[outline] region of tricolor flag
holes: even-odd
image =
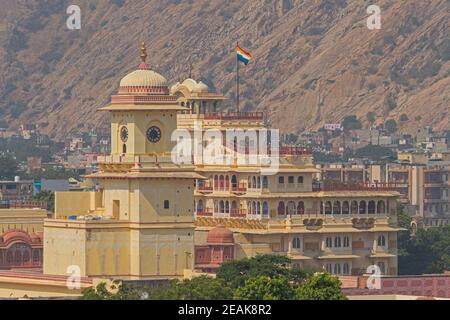
[[[243,62],[246,66],[252,59],[252,58],[251,54],[240,47],[238,43],[236,48],[237,54],[237,60]]]

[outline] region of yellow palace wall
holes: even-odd
[[[25,231],[28,233],[39,232],[43,232],[43,223],[47,216],[47,211],[43,209],[0,209],[0,232],[4,233],[10,230],[14,230],[16,229]]]
[[[192,269],[192,262],[194,229],[189,226],[169,229],[163,224],[157,228],[141,229],[136,225],[125,223],[112,223],[108,226],[99,222],[66,222],[62,229],[60,221],[50,220],[46,222],[45,232],[51,240],[45,241],[44,258],[44,274],[67,275],[67,267],[75,265],[80,267],[81,276],[100,277],[114,276],[123,278],[168,277],[182,277],[185,269]]]
[[[176,143],[171,141],[172,130],[177,127],[177,114],[172,110],[154,111],[113,112],[111,123],[111,154],[123,155],[122,143],[120,137],[120,129],[123,125],[127,127],[129,135],[128,141],[126,142],[127,148],[126,155],[143,155],[151,152],[160,154],[172,150]],[[162,130],[161,140],[156,144],[150,143],[146,137],[146,130],[152,126],[157,126]]]

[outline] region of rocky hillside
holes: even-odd
[[[450,129],[450,0],[377,0],[382,10],[382,30],[368,30],[366,8],[372,1],[350,0],[228,0],[225,5],[223,0],[78,0],[82,15],[82,30],[68,30],[66,26],[66,8],[72,2],[60,0],[0,0],[0,117],[12,127],[25,123],[39,123],[53,136],[63,137],[68,132],[106,124],[107,115],[95,112],[97,108],[107,103],[111,94],[116,91],[120,78],[133,69],[139,62],[139,39],[145,36],[149,49],[149,61],[156,70],[175,82],[187,77],[190,63],[195,76],[229,96],[229,108],[233,108],[235,89],[235,63],[234,46],[237,40],[256,58],[249,66],[242,68],[242,103],[246,110],[263,110],[267,112],[273,125],[287,132],[294,132],[340,121],[347,115],[356,115],[367,125],[367,112],[376,113],[376,123],[382,123],[388,119],[396,119],[403,131],[415,130],[417,126],[432,125],[439,129]]]

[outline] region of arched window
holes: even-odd
[[[382,214],[386,213],[386,211],[385,202],[381,200],[379,201],[378,202],[377,208],[377,212],[378,214]]]
[[[252,188],[255,188],[253,189],[257,188],[256,178],[254,175],[252,178]]]
[[[332,203],[329,201],[328,200],[325,204],[325,214],[327,215],[331,215],[332,213]]]
[[[352,201],[351,206],[351,214],[358,214],[358,202],[356,201]]]
[[[301,242],[300,238],[297,237],[293,239],[293,248],[296,249],[300,249],[301,247]]]
[[[252,202],[252,213],[253,215],[257,214],[257,209],[256,202]]]
[[[237,209],[237,202],[234,200],[233,200],[231,205],[231,209],[233,213],[236,213]]]
[[[7,252],[6,261],[8,265],[11,265],[13,262],[13,255],[11,251],[9,251]]]
[[[375,201],[369,201],[368,204],[368,213],[371,214],[375,214],[376,212],[376,208]]]
[[[339,214],[341,214],[341,205],[339,201],[335,201],[333,205],[333,214],[341,215]]]
[[[219,205],[219,213],[224,213],[225,211],[225,204],[223,200],[220,200]]]
[[[345,236],[343,239],[343,247],[347,248],[350,247],[350,240],[348,236]]]
[[[26,263],[30,262],[30,253],[27,249],[25,252],[24,250],[23,258],[23,262]]]
[[[335,264],[334,267],[334,274],[337,275],[341,274],[341,268],[340,264]]]
[[[339,237],[335,237],[334,242],[334,247],[339,248],[341,247],[341,238]]]
[[[219,178],[219,190],[224,190],[225,188],[225,179],[223,175],[222,174]]]
[[[385,273],[386,269],[385,264],[384,262],[378,262],[377,264],[380,269],[381,274],[382,273]]]
[[[127,152],[127,148],[126,144],[123,144],[122,151],[123,154],[126,154]]]
[[[285,215],[285,206],[284,202],[280,201],[278,205],[278,215]]]
[[[331,274],[332,274],[333,270],[332,268],[332,264],[327,264],[326,267],[326,271]]]
[[[261,203],[259,202],[257,202],[257,214],[260,215],[261,215]]]
[[[225,213],[230,213],[230,205],[229,201],[226,201],[225,204]]]
[[[15,256],[14,263],[16,266],[21,265],[22,265],[22,255],[20,251],[18,249],[15,253]]]
[[[259,175],[257,178],[257,187],[256,185],[257,189],[261,189],[261,178]]]
[[[297,214],[302,215],[304,214],[305,206],[304,208],[304,203],[305,202],[301,201],[298,203],[297,210]]]
[[[33,263],[36,263],[41,262],[41,258],[40,257],[41,255],[39,250],[33,250]]]
[[[239,187],[238,186],[238,184],[236,175],[233,175],[231,179],[231,184],[233,188]]]
[[[348,201],[344,201],[342,205],[342,214],[347,215],[350,213],[349,201],[348,203]]]
[[[264,216],[268,216],[269,214],[269,207],[267,202],[263,202],[263,214]]]
[[[287,213],[289,215],[296,215],[296,206],[294,201],[290,201],[288,202]]]
[[[204,115],[207,111],[207,103],[208,102],[204,101],[202,103],[202,112]]]
[[[343,268],[343,274],[345,275],[349,275],[350,273],[350,268],[348,263],[344,263]]]
[[[268,188],[268,178],[267,176],[263,176],[263,188],[266,189]]]
[[[331,237],[327,237],[326,240],[326,247],[328,248],[332,248],[333,246],[333,241]]]
[[[245,138],[245,154],[248,155],[250,154],[250,139],[247,135]]]
[[[203,213],[202,212],[204,211],[203,200],[200,199],[198,202],[197,207],[197,212]]]
[[[225,190],[226,190],[228,191],[230,187],[230,180],[229,176],[226,176],[225,183]]]
[[[366,214],[366,203],[363,199],[363,201],[360,201],[359,208],[359,214]]]
[[[219,188],[219,179],[217,175],[215,175],[214,178],[214,190],[218,190]]]
[[[386,246],[386,239],[384,235],[379,235],[381,236],[378,236],[377,244],[382,247]]]

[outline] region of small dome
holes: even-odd
[[[157,73],[152,70],[141,69],[133,72],[127,75],[121,80],[120,85],[122,87],[167,87],[167,80],[161,75]]]
[[[193,79],[189,78],[185,80],[184,80],[182,84],[184,86],[188,88],[188,90],[192,92],[197,85],[197,82]]]
[[[196,93],[207,93],[209,92],[209,88],[206,84],[201,81],[193,88],[195,89],[191,90]]]
[[[218,225],[217,227],[209,231],[207,237],[207,243],[234,243],[234,239],[233,232],[228,229],[224,226],[222,225]]]

